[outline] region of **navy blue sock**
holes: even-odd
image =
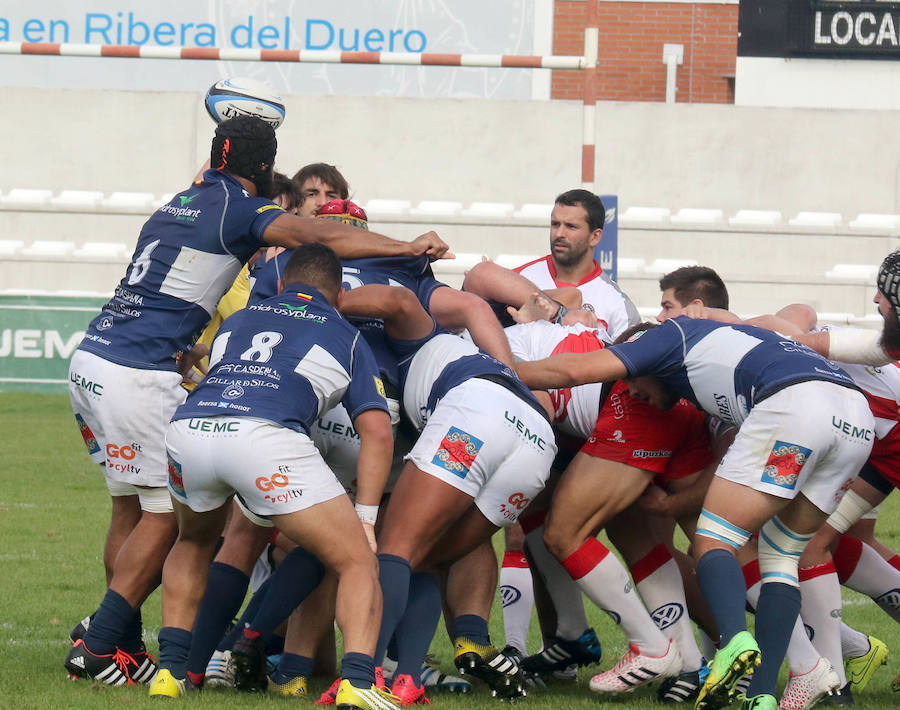
[[[264,602],[272,578],[271,576],[263,582],[263,583],[252,596],[239,620],[221,643],[217,646],[217,650],[227,650],[231,649],[236,641],[242,634],[245,628],[256,615]]]
[[[187,661],[188,653],[191,643],[191,632],[184,629],[173,627],[162,627],[158,633],[159,647],[159,667],[168,669],[176,679],[185,679],[187,672]]]
[[[396,628],[394,635],[396,641],[398,666],[395,675],[410,674],[418,686],[420,682],[421,668],[437,626],[442,610],[441,592],[438,580],[432,573],[416,573],[410,577],[409,596],[406,611]]]
[[[264,652],[268,656],[280,656],[284,651],[284,644],[285,640],[283,636],[273,633],[266,639]]]
[[[386,651],[385,656],[395,661],[398,659],[398,653],[396,637],[396,633],[392,637],[387,647]]]
[[[787,649],[791,633],[800,611],[801,595],[799,588],[787,584],[774,582],[762,584],[756,614],[756,639],[760,649],[762,662],[753,675],[747,694],[748,697],[763,694],[775,695],[779,671]]]
[[[454,635],[466,638],[477,644],[486,645],[491,645],[487,621],[485,618],[472,614],[457,616],[454,621]]]
[[[321,562],[310,552],[299,546],[289,552],[270,578],[264,602],[249,623],[249,628],[261,634],[265,642],[280,624],[285,621],[301,602],[318,586],[325,574],[325,569]]]
[[[137,609],[134,613],[130,622],[125,630],[119,643],[119,647],[130,653],[135,653],[141,650],[143,645],[142,634],[143,627],[141,610]]]
[[[249,577],[236,567],[218,562],[213,562],[210,566],[206,591],[199,607],[192,632],[193,638],[187,662],[187,669],[194,674],[204,675],[208,663],[228,624],[239,611],[249,585]]]
[[[726,645],[734,635],[747,629],[746,622],[746,586],[741,568],[734,555],[726,550],[715,549],[704,554],[696,564],[696,576],[703,595],[713,614],[720,634],[720,642],[722,646]]]
[[[308,678],[312,675],[314,664],[314,659],[290,653],[283,653],[280,658],[276,669],[271,676],[272,680],[277,683],[282,684],[286,683],[294,678],[302,676]]]
[[[383,598],[383,606],[382,621],[374,658],[377,665],[381,666],[387,646],[394,634],[396,628],[405,611],[408,599],[411,573],[408,560],[394,555],[380,553],[377,555],[379,562],[379,581],[381,586]]]
[[[374,662],[372,657],[361,653],[352,652],[350,653],[345,653],[341,662],[341,677],[349,681],[354,687],[364,689],[369,689],[375,682]]]
[[[84,643],[90,651],[96,654],[106,654],[114,652],[124,633],[132,621],[136,611],[123,597],[113,590],[108,589],[100,606],[84,637]]]

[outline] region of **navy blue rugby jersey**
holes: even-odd
[[[222,415],[259,418],[308,434],[312,423],[325,412],[342,402],[351,419],[370,408],[388,411],[383,386],[372,352],[357,330],[344,319],[316,289],[302,284],[291,284],[281,294],[237,312],[224,321],[212,346],[209,373],[174,414],[173,420]]]
[[[840,367],[807,347],[777,333],[747,325],[731,324],[679,316],[643,333],[637,340],[608,347],[626,366],[630,377],[650,375],[660,378],[665,385],[709,414],[729,423],[740,425],[756,403],[788,385],[811,380],[821,380],[855,388],[853,381]]]
[[[528,388],[518,377],[515,371],[481,350],[470,341],[448,333],[436,325],[434,331],[427,337],[417,341],[389,340],[398,356],[402,380],[403,404],[405,412],[417,429],[421,430],[439,401],[453,388],[472,378],[487,378],[499,382],[518,395],[546,417],[546,413]]]
[[[405,287],[414,292],[426,311],[432,294],[438,288],[446,285],[434,278],[429,258],[425,255],[415,257],[378,257],[343,260],[343,287],[347,290],[373,284]],[[400,387],[400,378],[395,355],[389,345],[382,319],[349,317],[349,321],[358,328],[372,349],[384,377],[395,389]],[[254,279],[249,304],[256,303],[277,293],[277,283],[293,250],[288,250],[265,262],[259,261],[254,267]]]
[[[258,249],[266,245],[261,238],[269,223],[285,212],[270,200],[249,195],[235,178],[215,170],[206,170],[202,179],[158,209],[143,226],[130,264],[113,297],[91,323],[79,347],[118,364],[144,369],[176,370],[175,355],[189,348],[211,318],[221,297],[231,285],[241,268]]]

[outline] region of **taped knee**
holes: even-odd
[[[853,490],[848,490],[844,495],[837,508],[826,521],[829,526],[833,528],[838,532],[843,534],[874,507]]]
[[[704,536],[727,544],[737,550],[744,546],[750,538],[751,533],[708,511],[703,509],[698,520],[696,534]]]
[[[800,556],[813,534],[801,534],[793,531],[775,516],[764,524],[760,531],[758,545],[758,555],[762,584],[777,582],[799,587],[798,572]]]
[[[152,513],[169,513],[173,512],[173,504],[167,487],[161,487],[159,488],[137,488],[141,510]]]

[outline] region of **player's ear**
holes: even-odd
[[[283,279],[278,279],[277,286],[277,294],[281,294],[283,292],[284,288],[284,283]]]
[[[602,235],[602,229],[596,229],[591,233],[589,243],[591,246],[595,246],[601,241]]]
[[[705,303],[699,298],[694,298],[688,305],[695,305],[701,307],[705,307]]]
[[[335,305],[336,310],[340,310],[346,291],[342,286],[337,293]]]

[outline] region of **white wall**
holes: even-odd
[[[900,155],[895,112],[610,102],[597,105],[597,189],[619,195],[622,209],[632,205],[737,209],[780,209],[787,217],[801,210],[841,212],[847,221],[860,212],[900,213],[898,174]],[[337,164],[346,173],[357,198],[362,202],[375,197],[403,199],[547,203],[560,191],[580,184],[581,106],[575,102],[505,101],[288,96],[288,118],[279,131],[279,168],[290,173],[306,162],[323,160]],[[4,139],[0,192],[16,187],[143,191],[161,194],[183,189],[207,154],[213,126],[202,108],[200,93],[53,90],[6,87],[0,125]]]

